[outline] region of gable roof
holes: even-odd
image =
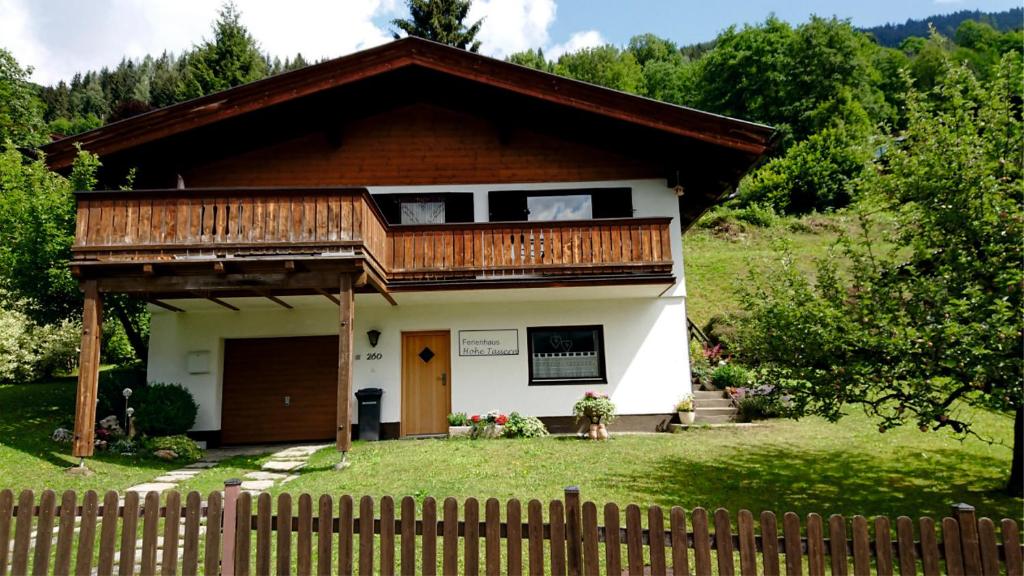
[[[770,127],[654,100],[551,74],[415,37],[408,37],[387,44],[142,114],[48,144],[42,148],[52,169],[69,167],[77,152],[74,144],[101,156],[122,151],[238,116],[408,67],[418,67],[536,99],[741,153],[755,159],[770,151],[776,132]]]

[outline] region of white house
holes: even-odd
[[[443,433],[448,412],[482,413],[492,409],[542,417],[553,430],[570,429],[572,404],[587,390],[606,391],[618,407],[620,429],[653,430],[670,416],[674,402],[690,390],[682,233],[770,149],[774,133],[770,128],[609,90],[414,38],[407,39],[125,120],[46,147],[53,168],[67,170],[77,144],[102,156],[105,191],[78,193],[78,234],[72,264],[86,294],[78,423],[92,418],[103,295],[123,292],[148,299],[152,311],[148,379],[186,385],[200,405],[195,436],[226,444],[334,438],[347,451],[356,417],[354,390],[382,388],[381,417],[385,437]],[[91,427],[77,427],[76,453],[91,453]],[[136,170],[135,190],[115,189],[132,167]]]

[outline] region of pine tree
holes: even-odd
[[[268,72],[267,62],[262,54],[256,41],[240,21],[241,13],[233,2],[227,2],[220,11],[218,20],[214,24],[214,36],[212,40],[205,41],[186,56],[182,81],[179,91],[179,99],[193,98],[223,90],[266,77]]]
[[[475,52],[480,49],[480,41],[475,39],[482,25],[482,19],[466,27],[465,21],[473,0],[407,0],[407,5],[410,11],[410,19],[396,19],[391,22],[399,31],[393,31],[395,39],[400,38],[400,32]]]

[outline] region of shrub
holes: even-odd
[[[538,418],[530,416],[522,416],[517,412],[513,412],[508,415],[508,419],[504,426],[504,436],[511,438],[529,438],[546,436],[548,433],[545,426]]]
[[[690,355],[691,379],[692,383],[698,386],[703,386],[710,385],[711,365],[708,357],[705,353],[703,345],[695,339],[690,341]]]
[[[447,417],[448,425],[451,426],[466,426],[470,424],[469,418],[465,412],[458,412],[456,413],[449,413]]]
[[[576,402],[573,408],[577,421],[585,420],[592,423],[609,423],[613,421],[615,417],[615,406],[609,399],[607,394],[593,391],[587,391],[582,399]]]
[[[752,382],[752,375],[748,370],[734,363],[730,363],[717,367],[712,374],[712,382],[715,387],[720,389],[733,388],[741,388],[750,386]]]
[[[144,449],[151,454],[160,450],[169,450],[174,452],[177,456],[176,460],[191,462],[195,462],[199,460],[203,457],[203,451],[194,440],[184,435],[171,435],[146,438],[144,442]]]
[[[748,394],[737,401],[737,420],[741,422],[747,422],[771,418],[777,418],[783,416],[784,410],[779,401],[774,397],[770,395],[752,394]]]
[[[101,372],[99,376],[97,414],[100,418],[113,414],[118,416],[122,423],[126,423],[125,416],[125,399],[122,393],[126,387],[132,389],[133,393],[128,403],[132,406],[136,406],[143,395],[142,389],[146,387],[145,371],[140,369],[114,369]]]
[[[734,211],[735,218],[740,221],[745,222],[757,227],[766,228],[772,227],[780,219],[774,208],[770,204],[757,203],[753,203],[745,207]]]
[[[77,323],[67,320],[48,325],[37,325],[25,314],[17,310],[0,310],[0,382],[25,382],[51,376],[60,372],[67,373],[73,369],[77,360],[80,331]]]
[[[198,410],[198,406],[190,392],[179,384],[154,383],[140,389],[133,397],[134,415],[137,431],[150,436],[166,436],[183,434],[194,425]]]

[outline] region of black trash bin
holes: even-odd
[[[381,400],[383,390],[379,388],[364,388],[354,392],[358,402],[358,439],[363,440],[375,441],[380,440]]]

